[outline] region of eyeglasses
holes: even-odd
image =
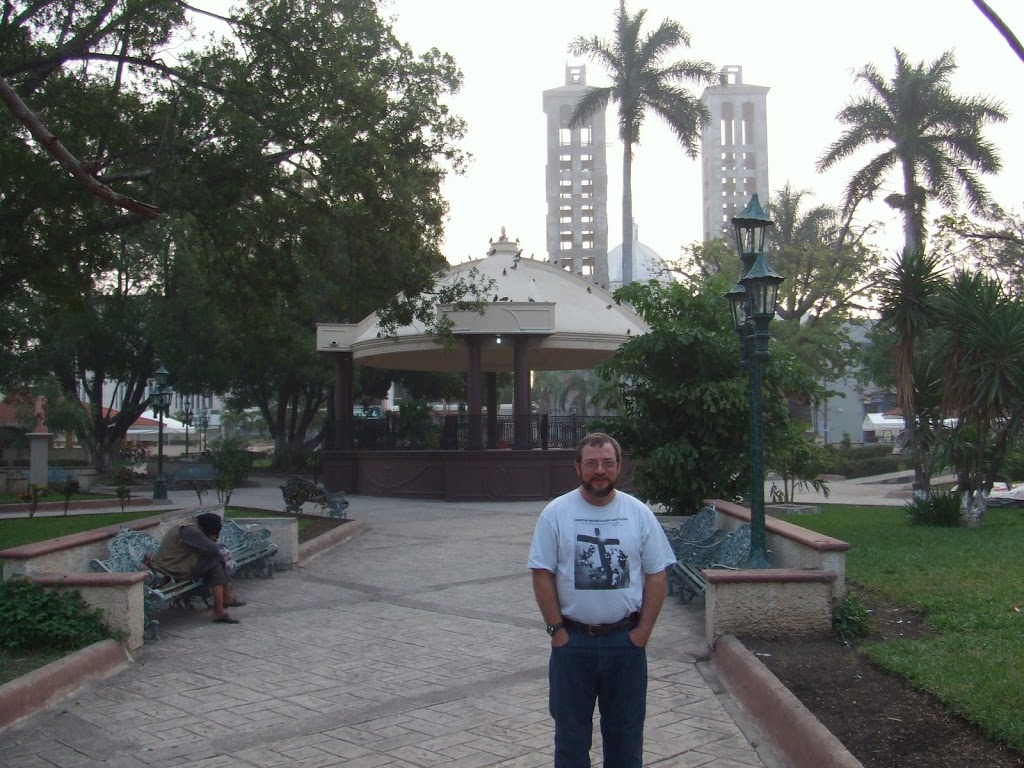
[[[600,465],[603,469],[610,470],[616,468],[618,461],[613,459],[598,460],[592,459],[581,461],[583,467],[589,470],[596,470]]]

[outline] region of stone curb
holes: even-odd
[[[755,723],[760,731],[791,768],[863,768],[863,766],[829,730],[734,636],[727,635],[719,639],[712,653],[712,662],[720,678],[730,694]]]
[[[299,565],[303,566],[325,552],[351,539],[365,530],[365,522],[357,520],[351,520],[337,527],[332,530],[304,543],[299,545]]]
[[[16,722],[53,704],[60,698],[73,692],[86,683],[106,678],[118,672],[134,660],[121,643],[111,638],[96,643],[0,686],[0,731]]]

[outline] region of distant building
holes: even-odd
[[[832,394],[810,407],[807,414],[797,417],[805,423],[810,419],[810,426],[816,438],[826,444],[841,443],[847,436],[852,444],[874,442],[889,439],[886,429],[892,418],[882,419],[883,415],[890,414],[896,405],[894,394],[873,384],[863,382],[863,371],[851,371],[843,380],[822,383]],[[851,341],[860,346],[871,344],[868,335],[872,321],[851,321],[849,329]],[[883,425],[880,432],[874,425]]]
[[[543,108],[547,118],[547,159],[545,183],[547,206],[546,242],[549,261],[584,277],[598,285],[608,285],[608,239],[607,208],[608,186],[605,135],[605,110],[601,109],[584,125],[570,129],[569,124],[574,107],[587,90],[585,66],[568,66],[565,73],[565,85],[543,91]]]
[[[743,83],[741,66],[727,66],[723,68],[724,84],[706,88],[700,97],[711,113],[711,120],[703,131],[701,145],[703,192],[703,236],[705,241],[719,237],[731,229],[731,218],[744,208],[752,195],[758,194],[763,205],[768,204],[769,194],[766,99],[769,88]]]

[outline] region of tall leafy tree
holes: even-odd
[[[1001,279],[1010,293],[1016,295],[1024,295],[1024,217],[1013,212],[1008,212],[998,206],[994,206],[982,222],[965,215],[956,216],[948,215],[939,218],[933,249],[959,269],[982,271]]]
[[[570,54],[594,58],[607,69],[612,81],[610,86],[589,88],[574,109],[569,125],[578,126],[613,101],[618,105],[619,138],[623,142],[622,255],[623,286],[632,282],[633,227],[632,222],[632,165],[634,146],[640,142],[640,129],[649,111],[654,113],[667,123],[688,155],[696,158],[701,128],[710,118],[707,108],[695,95],[679,84],[688,80],[697,85],[712,85],[720,82],[720,76],[713,65],[706,61],[686,60],[668,63],[664,60],[679,48],[690,46],[690,36],[679,23],[667,18],[648,35],[642,31],[647,11],[642,9],[632,16],[627,12],[625,0],[621,0],[615,16],[614,36],[610,41],[597,37],[578,37],[569,44]]]
[[[78,385],[110,379],[141,392],[158,359],[168,366],[180,391],[232,391],[235,405],[260,408],[279,446],[301,446],[329,390],[328,365],[313,354],[315,321],[355,321],[377,309],[392,323],[427,314],[439,270],[446,266],[438,248],[447,206],[439,190],[445,175],[462,167],[462,121],[448,112],[443,97],[459,87],[461,77],[451,58],[435,50],[417,57],[395,37],[371,0],[257,0],[236,11],[229,35],[191,46],[170,63],[159,52],[181,41],[189,6],[172,3],[8,3],[0,21],[0,73],[90,168],[93,176],[161,209],[160,219],[146,226],[140,215],[113,212],[72,180],[35,146],[28,131],[0,115],[0,128],[11,140],[0,142],[0,158],[6,173],[0,181],[0,288],[4,373],[32,374],[29,359],[59,323]],[[96,306],[126,306],[146,321],[119,335],[118,365],[101,365],[77,351],[99,338]],[[129,246],[144,274],[119,289],[117,256]],[[457,301],[462,287],[444,286],[443,299]],[[103,404],[89,393],[90,410],[102,414]]]
[[[980,175],[998,172],[1001,164],[995,146],[982,135],[987,123],[1006,121],[1006,115],[999,103],[986,97],[956,95],[949,84],[956,67],[953,52],[946,52],[930,63],[910,63],[905,53],[895,50],[896,69],[889,80],[872,64],[864,66],[855,77],[867,86],[868,94],[855,98],[837,114],[840,122],[848,127],[820,158],[817,168],[823,172],[862,149],[880,144],[882,151],[854,173],[846,187],[846,208],[865,198],[872,199],[892,172],[900,175],[902,192],[887,195],[886,202],[902,214],[906,250],[923,250],[926,236],[925,213],[928,202],[932,199],[954,212],[962,198],[971,212],[982,213],[989,201]]]
[[[686,285],[631,284],[615,294],[635,307],[650,327],[650,331],[629,341],[597,368],[603,379],[597,394],[598,403],[620,415],[607,425],[637,460],[635,480],[643,497],[685,515],[694,512],[707,497],[734,498],[749,488],[749,378],[740,365],[739,341],[723,296],[731,282],[723,276],[715,276],[704,282]],[[773,466],[773,457],[786,454],[782,447],[791,435],[786,397],[812,397],[817,388],[805,367],[792,355],[774,348],[764,376],[764,402],[766,463]]]

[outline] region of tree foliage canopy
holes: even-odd
[[[724,296],[730,282],[721,276],[696,285],[633,284],[619,290],[615,297],[630,302],[650,326],[650,331],[629,341],[598,368],[604,381],[596,397],[601,404],[620,413],[611,429],[637,460],[635,480],[641,493],[649,502],[660,503],[681,514],[691,514],[707,497],[735,498],[749,486],[749,378],[741,367],[739,343]],[[810,397],[817,389],[805,367],[792,355],[774,348],[764,375],[764,407],[767,466],[791,436],[786,398],[790,396]]]
[[[0,73],[98,179],[161,209],[157,222],[108,209],[58,168],[19,124],[0,115],[0,162],[7,172],[0,182],[0,349],[5,375],[27,380],[53,369],[70,395],[85,386],[92,409],[95,450],[108,451],[146,404],[145,384],[158,359],[166,364],[178,392],[230,391],[232,405],[260,408],[279,447],[301,448],[315,412],[328,400],[329,370],[313,353],[315,322],[355,322],[376,309],[395,319],[424,314],[435,296],[435,278],[446,265],[439,248],[447,208],[439,188],[447,172],[459,171],[466,159],[458,147],[465,125],[443,104],[462,79],[451,57],[434,50],[418,56],[395,37],[371,0],[255,0],[235,10],[218,32],[201,41],[190,37],[188,24],[196,10],[175,0],[143,0],[121,4],[70,0],[41,4],[12,1],[0,16]],[[104,379],[122,383],[124,417],[111,421],[98,398]],[[443,300],[455,303],[472,291],[465,283],[444,288]]]

